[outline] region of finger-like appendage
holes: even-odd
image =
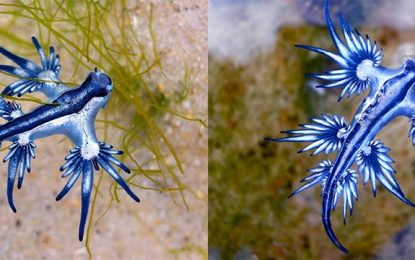
[[[115,181],[126,191],[128,195],[135,200],[135,201],[140,202],[140,199],[133,193],[129,187],[122,178],[111,165],[108,161],[100,157],[97,157],[97,160],[101,167],[112,176]]]
[[[5,101],[1,96],[0,99],[0,117],[4,118],[5,120],[10,121],[14,119],[23,115],[22,109],[20,104],[14,101],[13,102]]]
[[[16,208],[14,204],[13,197],[13,191],[15,179],[18,168],[19,160],[21,151],[19,150],[21,149],[16,149],[16,155],[12,157],[11,158],[9,162],[8,169],[7,188],[7,197],[10,208],[15,212],[16,212]]]
[[[315,185],[320,183],[323,187],[329,174],[330,174],[330,170],[332,166],[332,164],[330,160],[325,160],[321,162],[317,165],[319,166],[308,170],[311,174],[300,181],[303,182],[307,182],[299,188],[290,194],[292,195],[288,196],[291,197]]]
[[[74,171],[74,172],[70,178],[67,183],[58,195],[57,194],[56,201],[57,201],[61,200],[71,189],[79,177],[82,172],[84,163],[83,161],[80,161],[77,168]]]
[[[32,41],[40,56],[41,62],[41,66],[37,65],[31,61],[20,57],[0,47],[0,52],[20,66],[20,68],[7,65],[0,65],[0,70],[16,76],[21,79],[9,85],[3,90],[2,94],[12,96],[16,95],[21,96],[25,94],[37,91],[42,92],[51,100],[55,99],[66,90],[69,89],[59,80],[59,75],[61,67],[59,64],[60,60],[59,55],[56,54],[54,48],[50,46],[49,58],[45,53],[38,40],[34,37],[32,37]]]
[[[342,251],[345,253],[348,253],[348,251],[340,242],[335,235],[331,225],[331,218],[330,220],[331,214],[333,197],[332,193],[333,191],[328,190],[327,193],[323,193],[323,203],[322,207],[323,207],[322,217],[322,221],[326,232],[329,238],[332,242],[335,245]]]
[[[42,70],[39,66],[32,62],[28,60],[18,56],[1,47],[0,48],[0,53],[2,54],[14,62],[22,68],[28,70],[35,72],[39,72]]]
[[[309,145],[298,152],[303,152],[314,149],[313,155],[323,152],[327,153],[338,151],[341,147],[348,128],[345,122],[344,117],[340,117],[336,115],[330,115],[322,114],[321,118],[312,118],[310,124],[302,124],[302,129],[283,131],[281,132],[292,136],[281,138],[264,138],[268,141],[279,142],[313,142]]]
[[[81,158],[77,158],[77,160],[76,160],[69,166],[68,167],[64,173],[62,174],[62,178],[64,178],[68,176],[74,172],[80,167],[81,167],[82,163],[82,159]]]
[[[99,166],[111,176],[135,201],[140,202],[140,200],[132,191],[127,184],[117,172],[111,164],[112,163],[116,165],[126,172],[130,172],[129,168],[111,155],[121,154],[121,151],[113,150],[111,145],[108,145],[102,142],[98,142],[99,149],[98,154],[94,157],[84,157],[82,150],[83,147],[78,146],[71,150],[65,158],[66,162],[62,166],[59,171],[66,171],[62,176],[63,177],[71,176],[69,180],[61,192],[57,195],[56,200],[61,200],[71,189],[81,174],[82,172],[82,187],[81,210],[81,216],[79,228],[79,240],[83,239],[86,221],[88,216],[89,204],[91,194],[93,185],[93,175],[94,171],[99,171]]]
[[[5,157],[3,161],[5,162],[10,160],[9,166],[15,164],[16,162],[19,172],[18,180],[17,184],[17,188],[20,189],[23,183],[25,172],[30,172],[31,163],[31,159],[35,157],[35,146],[32,140],[25,144],[20,144],[18,139],[9,147],[9,152]],[[15,177],[14,175],[13,182],[14,182]],[[17,173],[17,168],[16,171]]]
[[[333,82],[317,87],[327,88],[344,87],[339,97],[339,101],[345,96],[349,97],[354,94],[359,95],[369,87],[378,87],[372,82],[377,82],[383,69],[380,67],[383,57],[382,49],[379,48],[376,42],[372,43],[369,37],[364,38],[357,30],[353,30],[349,24],[340,16],[340,20],[344,41],[340,37],[336,30],[333,22],[329,14],[328,1],[326,1],[325,10],[325,15],[327,24],[331,38],[339,54],[320,48],[306,45],[294,45],[297,47],[321,54],[335,61],[341,68],[322,74],[308,74],[312,77]]]
[[[115,158],[109,154],[105,155],[101,154],[99,156],[104,159],[106,159],[110,162],[122,169],[123,171],[127,173],[131,173],[130,169],[124,164],[120,161]]]
[[[53,47],[50,47],[50,50],[48,64],[47,69],[52,70],[53,70],[53,68],[55,60],[55,51]]]
[[[24,78],[31,77],[35,76],[36,74],[31,71],[24,69],[11,66],[7,65],[0,65],[0,71],[6,72],[6,73],[14,75],[18,77]]]
[[[40,44],[36,37],[32,37],[32,41],[39,54],[41,60],[42,66],[43,68],[47,68],[47,59],[43,49]]]
[[[23,183],[25,171],[26,171],[26,154],[28,153],[27,149],[29,149],[25,146],[23,146],[21,152],[19,162],[19,174],[17,186],[18,189],[21,189]]]
[[[88,214],[90,201],[90,198],[93,185],[93,173],[92,162],[90,161],[85,161],[83,167],[82,189],[81,213],[81,216],[79,228],[79,241],[82,241],[86,222]]]

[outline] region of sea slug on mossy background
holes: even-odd
[[[330,35],[339,54],[316,47],[304,45],[297,45],[297,47],[312,51],[323,55],[335,61],[341,68],[321,74],[310,74],[309,76],[330,82],[320,88],[333,88],[342,87],[343,89],[339,97],[339,101],[345,96],[349,97],[354,94],[360,94],[369,88],[369,92],[355,113],[349,125],[342,116],[324,114],[319,118],[313,118],[311,123],[300,125],[302,129],[282,131],[290,136],[283,138],[266,138],[267,140],[279,142],[312,142],[299,152],[303,152],[315,149],[312,154],[338,152],[334,162],[327,160],[321,161],[317,167],[309,170],[310,175],[302,180],[305,184],[293,192],[291,196],[317,184],[322,185],[322,221],[325,229],[331,241],[344,252],[348,251],[339,241],[333,232],[330,217],[339,199],[343,197],[343,218],[345,223],[348,208],[351,216],[354,202],[358,198],[357,189],[359,173],[364,184],[370,182],[375,196],[377,182],[399,199],[413,208],[415,205],[406,198],[394,176],[396,172],[392,165],[395,161],[388,155],[389,149],[380,140],[375,139],[376,135],[396,117],[404,116],[412,120],[409,136],[415,145],[415,59],[406,59],[399,69],[389,69],[382,66],[383,53],[376,42],[372,43],[368,36],[363,36],[355,30],[339,15],[343,41],[337,32],[329,14],[329,1],[325,3],[325,15]],[[356,170],[351,167],[356,164]]]

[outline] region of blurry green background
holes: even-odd
[[[305,77],[304,73],[327,71],[336,67],[334,63],[322,56],[295,48],[293,44],[305,44],[333,50],[334,48],[324,23],[322,8],[324,1],[302,0],[285,1],[211,1],[209,5],[209,259],[338,259],[342,258],[359,259],[375,258],[388,259],[407,259],[415,256],[415,210],[405,205],[382,188],[374,199],[369,186],[363,186],[359,179],[359,198],[352,216],[345,227],[342,222],[341,210],[336,210],[332,217],[334,229],[340,240],[350,251],[349,255],[342,254],[328,239],[321,223],[321,210],[320,187],[314,187],[290,199],[286,197],[299,185],[299,181],[307,175],[306,170],[313,167],[326,156],[322,155],[312,157],[296,153],[306,144],[268,143],[262,139],[268,136],[283,136],[278,131],[297,128],[297,124],[308,122],[308,118],[318,116],[323,113],[344,115],[348,122],[363,97],[356,97],[337,102],[339,90],[317,91],[314,87],[319,83]],[[415,56],[415,19],[412,14],[415,9],[414,2],[409,0],[391,1],[374,0],[366,1],[339,1],[332,1],[333,18],[336,11],[342,10],[346,19],[359,29],[362,34],[368,34],[384,48],[385,59],[383,64],[388,67],[399,67],[405,57]],[[415,200],[415,152],[407,135],[411,124],[407,119],[399,119],[386,127],[378,137],[392,150],[390,154],[396,160],[397,178],[408,198]]]

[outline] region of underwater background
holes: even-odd
[[[321,223],[321,201],[319,188],[308,190],[288,200],[288,195],[300,185],[299,181],[307,175],[306,170],[315,166],[325,155],[306,157],[296,154],[305,144],[268,143],[263,140],[266,136],[281,137],[279,131],[297,128],[297,124],[307,122],[308,118],[318,116],[323,113],[344,115],[348,122],[364,95],[337,102],[338,90],[318,90],[314,88],[320,82],[304,77],[305,73],[329,71],[336,65],[322,56],[295,48],[293,44],[305,44],[333,50],[334,48],[325,24],[323,12],[324,0],[286,0],[272,1],[214,0],[209,2],[209,167],[209,259],[365,259],[369,258],[390,259],[407,259],[415,256],[415,210],[405,205],[381,188],[374,199],[370,187],[357,184],[360,195],[352,216],[344,227],[340,209],[336,210],[332,217],[334,229],[340,240],[351,252],[347,255],[341,253],[329,240]],[[406,57],[415,57],[415,2],[408,0],[389,1],[383,0],[331,0],[331,10],[332,16],[340,10],[346,19],[363,34],[367,34],[384,49],[385,67],[398,68]],[[395,161],[396,177],[409,200],[415,200],[415,151],[408,136],[410,122],[402,118],[393,122],[380,133],[380,137],[391,150],[390,155]]]
[[[8,208],[6,197],[6,170],[3,163],[0,168],[0,259],[178,259],[207,259],[207,153],[207,0],[164,1],[106,0],[73,1],[47,0],[11,0],[0,2],[0,46],[38,63],[39,59],[35,49],[30,41],[31,36],[36,36],[44,48],[48,49],[52,44],[60,55],[62,67],[62,80],[72,86],[82,83],[88,72],[97,67],[113,78],[114,90],[106,110],[100,110],[96,126],[99,139],[113,144],[114,148],[126,151],[121,159],[132,169],[131,175],[121,174],[141,199],[139,205],[133,201],[105,174],[96,173],[86,234],[82,243],[77,238],[80,208],[80,183],[75,184],[74,189],[60,202],[55,202],[55,197],[67,180],[60,178],[59,168],[72,144],[61,136],[53,136],[38,141],[36,157],[32,162],[32,169],[21,190],[15,190],[14,195],[17,211],[16,215]],[[25,112],[40,105],[44,97],[40,95],[29,95],[23,102]],[[1,74],[1,89],[16,79],[8,75]],[[2,158],[8,151],[8,142],[2,144]],[[11,64],[5,57],[0,57],[0,64]]]

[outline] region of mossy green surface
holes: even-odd
[[[404,205],[381,187],[375,200],[369,186],[363,186],[359,179],[359,199],[352,217],[348,218],[346,227],[342,224],[341,210],[337,209],[332,217],[334,229],[339,238],[350,251],[349,255],[342,254],[328,239],[321,223],[321,208],[320,187],[314,187],[290,199],[288,195],[300,185],[299,181],[307,175],[306,170],[313,167],[326,156],[321,155],[312,157],[296,152],[304,146],[300,144],[274,143],[265,142],[263,138],[269,136],[281,136],[278,131],[297,128],[297,124],[307,122],[309,118],[323,113],[344,115],[348,122],[362,97],[357,97],[337,103],[339,89],[318,93],[309,86],[318,84],[304,77],[304,73],[328,71],[334,64],[323,57],[294,47],[298,43],[333,49],[332,43],[325,28],[286,26],[279,29],[275,47],[272,51],[252,58],[248,64],[238,65],[228,60],[217,60],[211,55],[209,62],[209,247],[218,250],[223,259],[232,259],[241,248],[248,248],[260,259],[331,259],[344,258],[363,259],[374,256],[382,245],[393,238],[394,234],[406,224],[411,216],[415,217],[413,209]],[[415,196],[411,160],[411,141],[405,136],[387,128],[379,137],[392,149],[391,155],[397,162],[398,179],[409,198]],[[393,124],[403,125],[405,134],[410,124],[399,120]],[[375,39],[385,37],[380,31],[371,33]],[[384,41],[382,47],[393,49],[395,44]]]

